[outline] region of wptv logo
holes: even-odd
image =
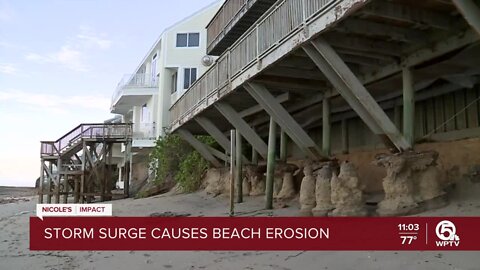
[[[437,224],[435,232],[436,232],[436,236],[441,240],[435,242],[437,247],[458,247],[460,243],[460,239],[458,235],[456,233],[456,227],[453,222],[447,220],[443,220]]]

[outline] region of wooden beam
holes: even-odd
[[[263,111],[263,108],[259,105],[258,104],[239,112],[240,116],[243,118],[257,113]],[[276,100],[281,103],[288,101],[290,98],[290,93],[287,92],[287,93],[280,94],[280,95],[276,97]]]
[[[397,21],[410,23],[423,28],[433,27],[438,29],[450,31],[452,30],[451,17],[448,13],[443,13],[423,8],[404,5],[397,3],[382,1],[377,1],[361,10],[361,13],[368,15],[389,19]]]
[[[312,70],[300,69],[301,68],[291,67],[275,66],[264,72],[263,74],[268,75],[275,76],[279,76],[295,78],[306,79],[318,79],[323,77],[323,74],[316,69]]]
[[[398,43],[394,43],[390,42],[371,39],[364,37],[348,36],[343,34],[335,33],[326,33],[324,36],[331,46],[347,49],[359,51],[363,52],[378,53],[385,55],[393,56],[397,57],[401,56],[402,50],[402,46]]]
[[[425,32],[418,30],[401,27],[397,26],[389,25],[386,23],[380,23],[372,21],[353,18],[348,18],[340,25],[334,28],[335,31],[339,32],[357,34],[368,36],[382,37],[386,40],[390,40],[403,42],[410,43],[421,43],[425,42]]]
[[[198,116],[193,119],[212,137],[212,138],[216,140],[219,145],[226,151],[229,153],[230,143],[229,139],[225,136],[223,132],[218,129],[214,123],[207,118],[199,116]]]
[[[381,137],[387,144],[394,145],[400,152],[411,148],[411,145],[405,139],[368,91],[326,41],[319,37],[317,40],[311,42],[312,46],[304,46],[307,53],[322,71],[336,89],[349,104],[354,109],[373,132]]]
[[[188,130],[184,129],[180,129],[176,131],[180,136],[181,137],[190,144],[193,148],[199,152],[201,156],[211,163],[214,166],[218,168],[222,167],[221,163],[214,157],[207,146],[195,138]]]
[[[265,143],[249,125],[230,105],[224,102],[218,102],[214,104],[217,109],[235,128],[239,130],[242,135],[256,150],[263,158],[267,157],[268,146]]]
[[[364,66],[368,66],[372,67],[377,68],[381,67],[385,65],[385,62],[376,59],[372,59],[367,57],[359,56],[355,55],[341,54],[341,57],[345,62],[358,64]]]
[[[322,92],[306,99],[302,99],[301,101],[297,102],[296,103],[289,106],[286,106],[287,111],[292,114],[305,108],[322,102],[324,96],[325,96]],[[269,116],[265,116],[257,119],[251,122],[252,126],[257,126],[266,123],[268,123],[269,119]]]
[[[470,0],[452,0],[452,1],[463,16],[469,25],[479,34],[480,34],[480,7],[474,1]]]
[[[311,138],[301,127],[282,105],[275,101],[275,99],[271,93],[262,85],[255,83],[247,83],[244,87],[249,93],[264,109],[273,119],[289,136],[300,148],[301,150],[311,158],[316,159],[322,159],[327,158]]]
[[[327,86],[324,81],[298,78],[294,78],[282,76],[261,75],[254,78],[254,82],[263,84],[267,84],[272,87],[276,88],[289,89],[287,88],[296,89],[312,90],[317,91],[326,87]]]
[[[362,57],[374,59],[387,62],[396,62],[396,58],[392,56],[381,54],[377,52],[366,52],[358,51],[353,49],[349,49],[337,47],[334,49],[339,53],[345,55],[361,56]]]

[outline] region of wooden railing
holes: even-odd
[[[219,93],[246,69],[256,63],[266,54],[289,36],[296,32],[329,4],[336,0],[280,0],[268,11],[245,33],[227,50],[221,55],[214,65],[197,80],[176,102],[170,109],[170,125],[181,124],[182,119],[187,115],[191,113],[201,104],[207,106],[209,105],[209,97]]]
[[[66,149],[74,145],[79,141],[84,138],[99,139],[122,138],[132,138],[132,124],[128,123],[108,124],[99,123],[97,124],[81,124],[73,129],[56,141],[41,141],[41,156],[56,156],[63,152]]]
[[[210,46],[225,30],[232,21],[240,11],[245,7],[248,2],[253,0],[228,0],[220,9],[207,27],[207,46]]]

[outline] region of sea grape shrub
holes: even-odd
[[[196,190],[200,187],[202,178],[206,171],[209,167],[209,163],[195,150],[190,145],[175,134],[167,134],[159,138],[156,140],[156,144],[150,155],[150,167],[155,175],[155,182],[159,185],[163,183],[167,177],[172,177],[177,182],[184,192],[192,192]],[[209,136],[197,136],[197,139],[207,145],[215,147],[215,141]]]

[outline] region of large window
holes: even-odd
[[[200,34],[198,33],[178,33],[177,36],[176,43],[176,47],[199,47],[200,38]]]
[[[184,89],[188,89],[195,81],[197,78],[197,69],[195,68],[185,68],[184,71]]]

